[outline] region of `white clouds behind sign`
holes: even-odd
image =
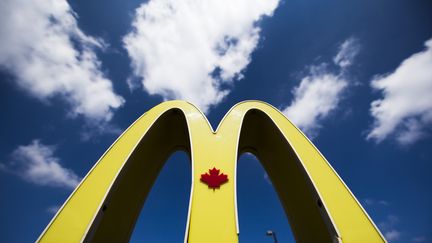
[[[327,69],[328,64],[324,63],[311,67],[308,75],[303,78],[298,86],[294,88],[293,92],[294,98],[290,105],[283,109],[283,113],[296,125],[310,137],[313,138],[317,134],[321,121],[326,118],[338,107],[344,91],[349,85],[348,81],[346,77],[347,68],[352,65],[353,61],[359,50],[359,45],[357,40],[353,38],[349,38],[342,43],[338,48],[338,52],[333,59],[334,64],[338,67],[338,72],[332,72]]]
[[[383,98],[372,101],[370,112],[374,119],[374,123],[367,137],[375,140],[379,142],[391,135],[395,135],[397,141],[401,144],[411,144],[427,134],[428,128],[432,123],[432,38],[426,42],[426,49],[411,56],[402,62],[396,70],[389,74],[376,77],[372,82],[372,88],[382,92]]]
[[[60,163],[59,158],[55,157],[54,154],[55,148],[52,146],[44,145],[38,140],[34,140],[31,144],[27,145],[18,146],[11,155],[11,160],[7,163],[0,164],[0,169],[18,175],[23,179],[36,185],[60,187],[73,188],[79,183],[80,178],[72,171],[63,167]]]
[[[344,79],[332,73],[328,73],[324,70],[322,71],[312,71],[309,75],[302,79],[298,87],[293,90],[294,98],[290,106],[284,109],[283,111],[291,121],[312,138],[316,135],[317,131],[320,127],[319,122],[328,116],[330,112],[337,108],[342,92],[347,86],[347,81]]]
[[[278,4],[278,0],[209,0],[203,1],[187,0],[183,1],[167,0],[153,0],[142,5],[136,10],[132,31],[124,39],[124,44],[132,61],[132,67],[135,75],[141,78],[143,87],[148,93],[161,95],[165,100],[172,99],[184,99],[197,105],[206,112],[212,105],[216,105],[229,93],[229,89],[221,87],[225,85],[232,85],[233,81],[242,77],[241,73],[250,61],[250,55],[256,47],[259,40],[260,28],[255,24],[264,16],[271,16]]]
[[[0,67],[4,68],[14,76],[18,85],[33,96],[44,101],[50,100],[54,96],[59,96],[69,104],[71,108],[70,115],[82,115],[90,120],[107,121],[111,119],[113,110],[123,105],[123,98],[114,93],[111,81],[107,79],[100,69],[100,63],[93,49],[103,47],[103,43],[99,40],[83,33],[77,25],[76,15],[71,9],[66,0],[2,0],[0,4]]]

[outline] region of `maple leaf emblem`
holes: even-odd
[[[213,189],[214,190],[217,188],[219,188],[221,184],[226,183],[228,180],[228,176],[222,173],[220,173],[220,170],[214,167],[213,169],[209,169],[209,173],[201,174],[201,176],[200,180],[206,184],[208,185],[208,187]]]

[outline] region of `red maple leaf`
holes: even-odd
[[[209,173],[201,174],[201,176],[200,180],[206,184],[208,185],[208,187],[213,189],[213,190],[220,187],[220,185],[227,182],[228,180],[228,176],[222,173],[220,173],[220,170],[215,168],[209,170]]]

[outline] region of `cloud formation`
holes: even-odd
[[[338,65],[339,67],[343,69],[347,68],[352,65],[354,60],[358,53],[360,49],[360,47],[358,43],[358,40],[352,37],[346,40],[340,45],[338,49],[338,53],[336,55],[333,59],[334,64]]]
[[[338,72],[329,71],[325,62],[318,65],[311,66],[308,75],[303,78],[298,86],[293,89],[294,98],[290,105],[283,109],[283,113],[297,126],[311,138],[315,137],[320,126],[320,122],[329,116],[337,107],[342,97],[344,91],[348,86],[348,81],[345,74],[347,71],[348,67],[352,65],[353,61],[359,50],[359,46],[356,39],[350,38],[342,43],[338,48],[338,52],[333,59],[334,64],[337,66]]]
[[[34,140],[30,145],[20,146],[11,154],[11,160],[7,163],[0,163],[0,169],[17,175],[23,179],[29,182],[37,185],[69,188],[74,189],[81,179],[72,171],[63,167],[60,163],[60,159],[54,156],[55,147],[42,144],[39,140]]]
[[[259,40],[260,29],[256,24],[263,16],[271,16],[278,4],[278,0],[215,0],[199,1],[187,0],[183,1],[167,0],[153,0],[143,4],[136,10],[133,25],[133,29],[124,39],[124,45],[130,56],[134,75],[140,78],[144,89],[151,95],[159,94],[166,100],[173,99],[183,99],[194,103],[200,107],[203,111],[207,111],[211,106],[219,103],[229,92],[229,88],[235,80],[242,78],[242,72],[250,61],[250,55],[256,47]]]
[[[380,200],[368,198],[364,200],[365,204],[369,206],[388,206],[389,204],[389,202],[384,200]]]
[[[372,139],[379,142],[393,135],[400,144],[410,144],[427,135],[430,126],[432,122],[432,38],[425,43],[426,49],[413,55],[406,59],[398,66],[394,72],[384,75],[378,76],[371,82],[372,88],[382,93],[382,98],[375,100],[371,103],[370,113],[374,119],[372,128],[367,136],[368,139]]]
[[[100,69],[100,62],[95,53],[94,48],[103,48],[104,43],[100,40],[84,34],[77,25],[77,17],[66,0],[2,0],[0,4],[0,67],[8,71],[14,76],[19,87],[25,90],[33,96],[43,101],[48,101],[55,97],[60,97],[71,106],[70,116],[82,115],[92,120],[107,121],[111,119],[114,110],[123,104],[123,98],[114,93],[111,81],[107,79]]]
[[[50,207],[46,208],[46,212],[50,213],[48,214],[54,214],[52,215],[56,214],[61,207],[62,206],[56,205],[52,206],[48,206]]]
[[[413,237],[412,240],[414,242],[426,242],[427,240],[428,239],[424,236],[415,236],[417,237]]]
[[[389,242],[400,239],[401,233],[397,230],[392,229],[392,230],[387,231],[384,233],[386,240],[391,241]]]
[[[329,73],[325,70],[319,70],[317,71],[313,69],[310,74],[302,79],[299,85],[293,90],[294,98],[291,105],[284,109],[283,111],[290,120],[295,124],[304,132],[310,136],[314,137],[320,126],[319,122],[327,117],[331,111],[335,110],[339,103],[342,92],[347,86],[348,81],[332,73]]]
[[[395,228],[397,228],[396,226],[399,222],[399,218],[394,215],[388,215],[384,221],[378,224],[378,225],[383,233],[385,238],[390,242],[392,242],[400,239],[402,234],[401,231],[400,231]]]

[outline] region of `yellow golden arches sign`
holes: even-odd
[[[190,155],[192,166],[192,183],[185,242],[200,243],[207,242],[223,243],[238,242],[239,231],[237,220],[236,195],[236,164],[238,156],[245,152],[251,152],[260,160],[273,183],[289,220],[295,239],[299,242],[385,242],[384,238],[352,193],[325,159],[309,140],[281,113],[273,107],[265,103],[257,101],[248,101],[237,104],[225,116],[217,129],[213,131],[205,116],[194,106],[184,101],[171,101],[162,103],[145,113],[126,130],[103,155],[71,195],[38,239],[39,242],[123,242],[128,241],[142,206],[158,174],[169,155],[178,150],[184,150]],[[223,179],[223,184],[216,190],[211,189],[202,179],[203,173],[213,173],[218,176],[221,172],[230,178]],[[208,172],[213,168],[219,171]]]

